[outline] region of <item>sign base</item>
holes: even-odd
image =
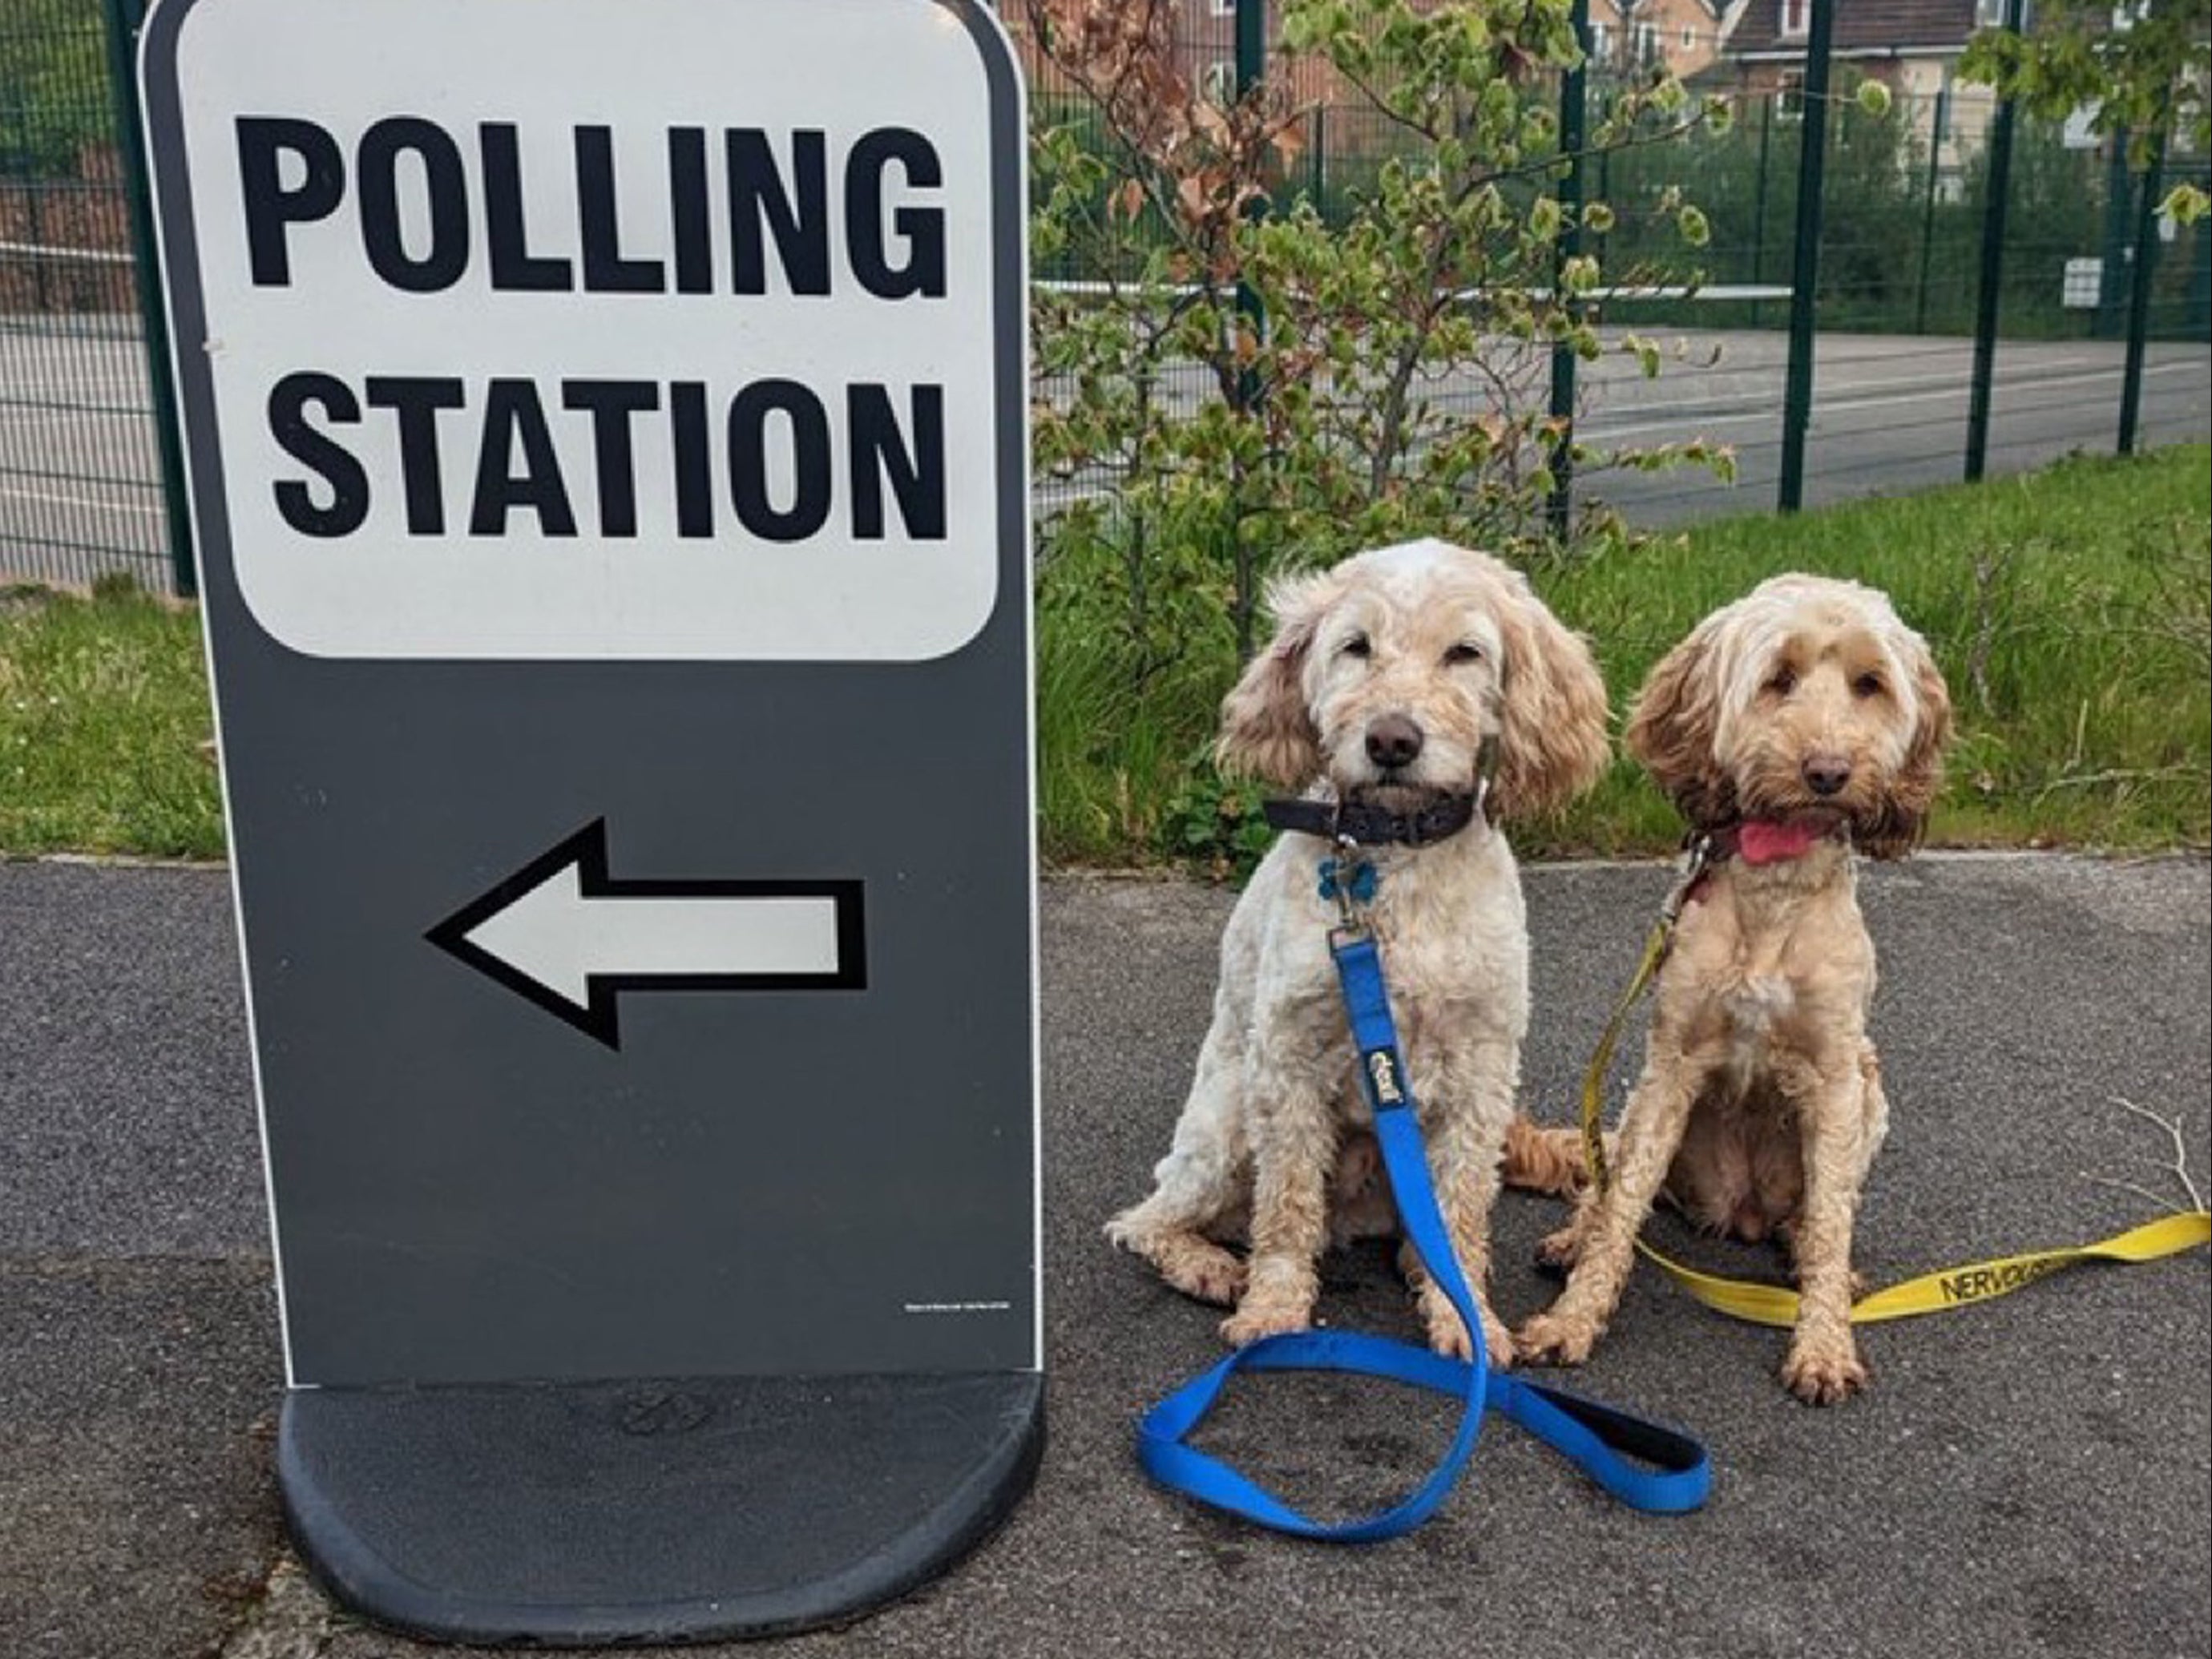
[[[290,1528],[311,1570],[339,1600],[369,1619],[418,1636],[465,1643],[582,1646],[757,1637],[839,1622],[897,1597],[937,1574],[994,1530],[1028,1489],[1043,1447],[1043,1376],[1036,1372],[734,1377],[667,1381],[293,1390],[283,1407],[276,1462]]]

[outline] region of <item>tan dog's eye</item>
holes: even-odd
[[[1463,665],[1480,660],[1484,654],[1480,646],[1470,642],[1459,642],[1449,647],[1443,654],[1443,660],[1446,665]]]
[[[1775,672],[1767,683],[1765,690],[1778,696],[1786,697],[1795,690],[1797,684],[1797,675],[1794,670],[1786,665]]]
[[[1881,696],[1885,688],[1883,681],[1878,674],[1869,672],[1859,675],[1854,681],[1852,688],[1855,696],[1862,700]]]
[[[1363,633],[1353,635],[1345,641],[1340,648],[1340,654],[1361,659],[1368,659],[1371,654],[1371,644],[1367,635]]]

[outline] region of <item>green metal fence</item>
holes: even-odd
[[[2144,183],[2113,161],[2113,149],[2027,119],[2018,123],[2002,247],[1987,246],[1990,94],[1962,85],[1863,109],[1842,67],[1829,113],[1814,308],[1820,383],[1887,374],[1885,431],[1925,451],[1919,483],[1964,473],[1965,399],[1982,272],[2000,272],[1988,455],[1994,467],[2026,465],[2057,451],[2203,434],[2203,343],[2212,337],[2212,222],[2184,231],[2144,216]],[[191,587],[157,308],[146,305],[143,200],[132,189],[133,112],[118,95],[143,0],[0,0],[0,579],[84,583],[112,572],[182,592]],[[1705,287],[1693,297],[1606,303],[1605,325],[1681,331],[1698,341],[1650,410],[1735,446],[1745,477],[1763,478],[1784,453],[1790,287],[1801,226],[1802,101],[1739,85],[1733,129],[1592,158],[1587,193],[1623,210],[1590,248],[1613,272],[1650,263],[1698,267]],[[1277,50],[1267,60],[1301,108],[1303,148],[1282,188],[1339,220],[1410,141],[1352,90]],[[1179,62],[1191,86],[1226,100],[1238,84],[1237,0],[1188,0],[1177,9]],[[1620,503],[1655,521],[1775,499],[1687,476]],[[1035,124],[1078,125],[1093,118],[1084,91],[1024,41]],[[1814,499],[1875,486],[1875,465],[1816,439],[1803,462]],[[1648,206],[1673,186],[1705,211],[1712,237],[1690,260]],[[2138,245],[2154,255],[2142,313],[2149,360],[2122,379]],[[1601,423],[1635,388],[1587,374],[1569,402]],[[1049,513],[1069,491],[1098,493],[1109,479],[1044,480],[1038,507]],[[1113,275],[1060,258],[1035,272],[1042,282],[1089,282]],[[2168,156],[2163,182],[2207,177],[2204,156]],[[1164,393],[1192,401],[1214,394],[1195,368]],[[1479,415],[1482,387],[1436,389]],[[1611,92],[1595,72],[1587,78],[1593,122]],[[2062,362],[2046,348],[2066,342],[2081,350]],[[1023,6],[1004,8],[1020,42]],[[1068,394],[1041,376],[1040,398]]]
[[[119,572],[160,590],[177,586],[169,510],[143,325],[133,195],[114,87],[115,55],[101,0],[7,0],[0,8],[0,578],[81,584]]]

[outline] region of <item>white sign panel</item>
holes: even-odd
[[[618,9],[578,0],[516,0],[457,9],[440,0],[233,0],[190,14],[177,45],[182,116],[204,302],[208,354],[238,582],[255,619],[282,643],[310,655],[356,658],[921,660],[953,653],[976,635],[998,600],[995,339],[985,70],[960,21],[934,3],[894,9],[822,0],[641,0]],[[837,78],[793,77],[792,62],[840,64]],[[682,50],[639,51],[655,34],[679,36]]]

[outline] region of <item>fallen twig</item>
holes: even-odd
[[[2179,1113],[2171,1119],[2120,1096],[2113,1094],[2109,1100],[2128,1112],[2155,1124],[2166,1133],[2173,1149],[2173,1162],[2162,1166],[2178,1180],[2191,1200],[2187,1211],[2135,1182],[2091,1174],[2085,1177],[2094,1182],[2132,1192],[2176,1214],[2202,1212],[2207,1208],[2203,1196],[2186,1168],[2186,1148]]]

